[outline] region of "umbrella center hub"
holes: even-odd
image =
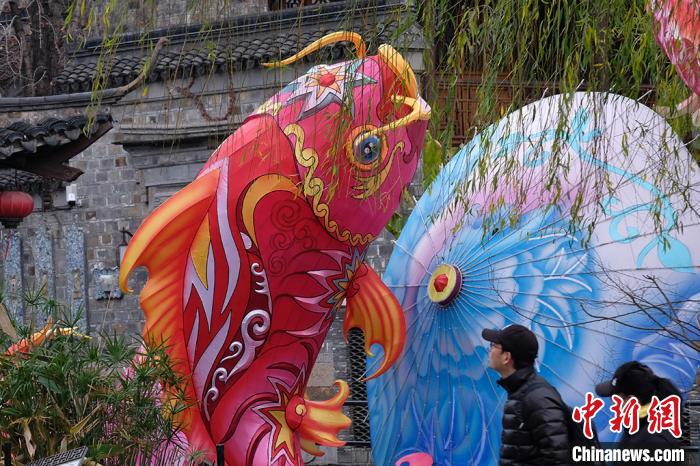
[[[458,294],[461,289],[462,283],[462,274],[456,266],[449,264],[441,264],[435,270],[430,277],[428,285],[428,294],[431,301],[444,306],[448,305]]]
[[[433,283],[434,287],[438,292],[442,292],[446,288],[449,283],[449,279],[447,275],[445,274],[440,274],[434,279]]]

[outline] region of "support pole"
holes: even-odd
[[[3,462],[4,466],[12,466],[11,453],[11,443],[9,442],[5,442],[2,447],[3,454],[4,460]]]
[[[217,457],[217,466],[225,466],[224,457],[224,445],[222,444],[218,444],[216,445]]]

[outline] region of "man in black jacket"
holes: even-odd
[[[528,329],[521,325],[510,325],[500,330],[486,329],[482,331],[482,337],[491,343],[489,354],[489,366],[502,376],[497,383],[507,391],[508,397],[504,407],[502,441],[500,456],[500,465],[569,465],[570,447],[566,415],[562,407],[563,403],[557,390],[535,371],[534,364],[539,348],[536,336]]]

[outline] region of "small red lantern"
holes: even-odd
[[[34,208],[34,201],[31,195],[27,193],[19,191],[0,191],[0,222],[7,228],[16,228],[23,218],[31,214]]]

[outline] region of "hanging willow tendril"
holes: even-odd
[[[405,56],[417,46],[411,32],[418,28],[422,34],[424,72],[420,77],[423,96],[432,108],[430,131],[437,138],[428,142],[423,159],[423,185],[428,186],[444,163],[477,132],[526,104],[552,94],[579,91],[610,92],[638,100],[645,105],[671,107],[687,98],[690,93],[654,39],[652,18],[645,0],[425,0],[420,2],[406,2],[409,6],[398,10],[390,20],[394,32],[389,42]],[[110,62],[119,48],[119,35],[134,14],[126,9],[129,2],[73,0],[69,5],[65,28],[76,41],[100,34],[104,36],[93,93],[106,86]],[[203,24],[201,41],[211,41],[212,21],[222,18],[221,12],[235,13],[238,0],[203,0],[198,2],[187,2],[187,18]],[[682,210],[693,209],[687,186],[677,177],[679,160],[664,160],[653,181],[665,192],[680,193]],[[700,160],[700,143],[692,141],[698,130],[692,128],[690,118],[684,116],[668,120],[673,129],[688,145],[696,160]],[[149,45],[147,30],[164,26],[158,22],[158,2],[150,0],[142,5],[141,28],[144,48]],[[350,29],[351,17],[361,10],[370,24],[374,22],[374,9],[368,7],[366,1],[346,1],[345,17],[338,18],[339,29]],[[546,185],[554,194],[552,203],[560,198],[558,179],[565,164],[556,152],[551,159]],[[504,217],[488,219],[484,222],[489,228],[518,221],[519,213],[513,212]],[[578,224],[580,204],[574,203],[571,213],[572,228],[592,231],[593,225]],[[503,164],[514,169],[511,173],[503,173],[503,180],[518,185],[514,162]],[[353,36],[346,39],[356,44],[356,56],[364,55],[365,43]],[[402,227],[402,218],[393,218],[391,231],[397,235]],[[468,205],[471,186],[457,197]],[[378,44],[369,40],[367,54],[375,54]],[[485,161],[477,165],[482,178],[488,168]],[[296,26],[301,30],[304,19],[300,17]],[[386,24],[377,24],[377,32],[386,28]],[[599,180],[601,190],[609,180]],[[74,27],[82,20],[82,28]],[[555,149],[563,147],[555,141]]]
[[[445,149],[440,152],[439,163],[447,163],[457,143],[462,143],[506,114],[547,95],[585,91],[609,92],[635,99],[649,106],[673,106],[687,98],[689,92],[654,39],[652,17],[643,0],[494,0],[453,2],[445,0],[426,0],[417,13],[428,48],[425,55],[428,99],[433,110],[432,129]],[[690,197],[690,188],[678,171],[679,157],[674,160],[665,160],[652,181],[664,193],[678,193],[682,199],[681,210],[694,209]],[[567,174],[564,146],[555,140],[555,150],[548,166],[546,189],[551,191],[553,205],[561,196],[559,179]],[[492,206],[490,218],[485,219],[484,227],[487,231],[516,223],[521,216],[516,207],[503,213],[503,206]],[[580,202],[574,202],[569,213],[571,229],[592,233],[597,218],[582,219]],[[513,186],[516,191],[526,191],[514,160],[506,160],[499,180]],[[489,167],[487,159],[477,165],[477,180],[460,193],[461,203],[469,205],[469,195],[494,180],[482,179]],[[669,120],[675,132],[687,143],[694,138],[689,116]],[[470,114],[458,121],[460,104],[465,88],[476,96]],[[657,208],[663,203],[654,199],[652,213],[658,232],[663,229]],[[438,171],[424,164],[425,186]],[[595,191],[603,192],[610,181],[602,176]],[[698,161],[700,145],[689,143],[688,147]],[[560,119],[566,117],[569,108],[561,108]],[[423,158],[424,163],[435,164],[435,158]]]

